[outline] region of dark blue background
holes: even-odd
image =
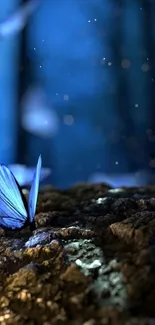
[[[10,116],[10,121],[6,123],[1,123],[1,160],[6,163],[18,162],[30,165],[35,164],[39,153],[43,156],[44,165],[52,168],[51,183],[64,188],[78,181],[86,181],[95,173],[127,173],[150,168],[150,154],[155,151],[154,133],[155,128],[155,1],[149,0],[145,1],[127,0],[118,1],[110,0],[42,0],[38,9],[34,13],[17,41],[20,54],[16,64],[17,68],[13,73],[19,76],[18,89],[18,99],[17,108]],[[21,117],[20,102],[27,89],[32,83],[41,85],[49,101],[51,109],[55,110],[60,122],[58,131],[51,137],[42,137],[25,131],[20,124],[19,115]],[[1,110],[6,111],[6,90],[1,98]],[[71,125],[65,124],[65,116],[70,116],[74,119]],[[10,83],[9,100],[15,91]],[[7,137],[11,138],[11,150],[7,144]],[[5,88],[4,81],[1,77],[1,89]],[[1,113],[0,117],[2,122],[6,119]],[[6,128],[11,129],[6,137]],[[7,66],[3,71],[9,74]],[[66,94],[70,100],[63,100]],[[9,108],[6,114],[8,116]]]

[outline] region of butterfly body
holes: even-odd
[[[4,229],[19,230],[29,225],[32,230],[35,224],[34,219],[36,208],[38,194],[40,174],[41,168],[41,157],[40,155],[37,164],[29,194],[28,202],[24,195],[20,186],[12,173],[9,168],[4,165],[0,165],[0,227]]]

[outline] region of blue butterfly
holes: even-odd
[[[31,187],[29,194],[28,203],[21,189],[21,188],[13,174],[8,167],[4,165],[0,165],[0,227],[6,229],[19,230],[28,225],[33,229],[34,227],[34,218],[36,210],[37,199],[38,197],[39,183],[41,168],[42,163],[41,156],[39,156]]]

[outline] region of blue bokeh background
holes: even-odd
[[[109,0],[42,0],[38,7],[30,17],[24,29],[14,36],[7,38],[2,38],[0,42],[0,114],[1,132],[0,153],[1,161],[7,164],[20,162],[29,165],[35,164],[39,153],[43,156],[44,165],[53,169],[50,181],[54,186],[67,187],[79,181],[87,181],[94,173],[115,174],[124,174],[136,172],[142,169],[149,170],[154,167],[150,162],[150,156],[155,150],[155,19],[155,1],[151,0],[144,1],[128,0],[119,1]],[[21,101],[27,90],[32,85],[39,85],[43,90],[47,99],[49,109],[54,110],[59,120],[59,126],[56,132],[50,136],[43,136],[24,129],[21,123],[22,115]],[[14,0],[6,0],[4,5],[0,7],[0,19],[4,20],[12,12],[17,10],[21,2]],[[38,112],[36,119],[41,119]]]

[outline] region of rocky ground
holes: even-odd
[[[60,191],[50,188],[42,190],[39,195],[36,219],[36,229],[33,233],[26,229],[19,232],[6,232],[0,229],[0,324],[4,324],[79,325],[155,325],[155,187],[111,189],[107,186],[102,184],[92,185],[80,184],[65,191]]]

